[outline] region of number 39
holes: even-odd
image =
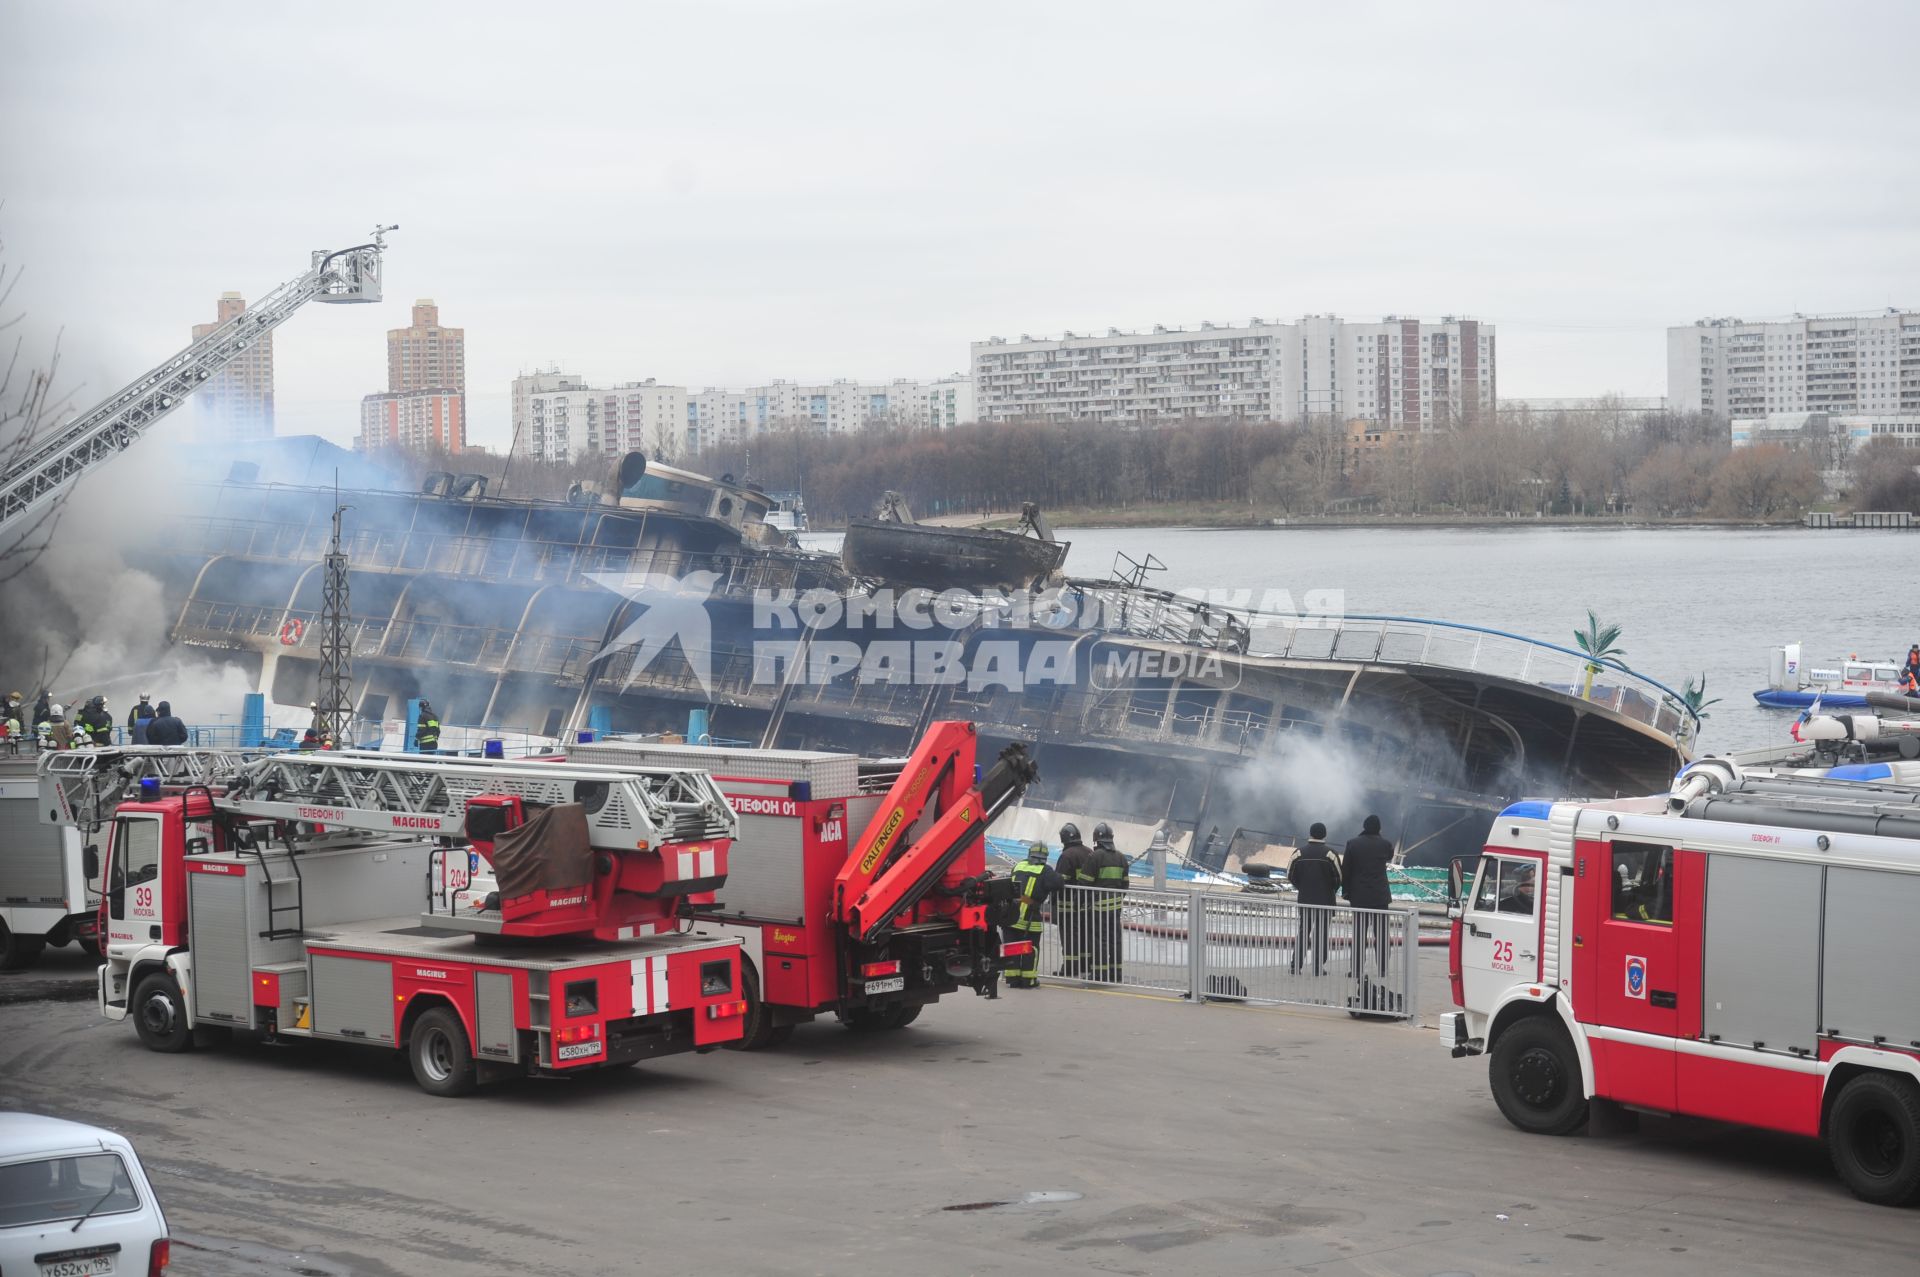
[[[135,888],[135,906],[139,908],[150,908],[152,904],[153,893],[152,888],[143,886]]]

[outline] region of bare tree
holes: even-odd
[[[0,241],[0,341],[10,332],[14,336],[0,376],[0,474],[12,477],[24,466],[68,407],[69,394],[55,391],[60,355],[59,335],[44,365],[37,365],[26,357],[24,333],[18,332],[25,314],[11,311],[11,297],[22,271],[6,261],[4,241]],[[0,537],[0,585],[15,579],[31,568],[49,546],[59,521],[69,488],[44,505],[40,511]]]

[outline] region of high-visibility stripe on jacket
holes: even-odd
[[[1042,862],[1026,861],[1014,866],[1010,874],[1020,890],[1015,918],[1012,925],[1015,929],[1037,935],[1044,927],[1039,908],[1048,894],[1045,881],[1049,874],[1049,867]]]

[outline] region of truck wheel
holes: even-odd
[[[194,1032],[188,1022],[181,993],[173,975],[164,971],[155,971],[141,978],[129,1008],[140,1040],[150,1049],[162,1053],[179,1053],[192,1049]]]
[[[1842,1089],[1830,1112],[1826,1137],[1835,1171],[1856,1197],[1873,1204],[1901,1206],[1920,1200],[1920,1088],[1910,1079],[1871,1071],[1851,1079]]]
[[[749,962],[741,963],[742,998],[747,1004],[747,1010],[743,1018],[743,1032],[740,1039],[722,1044],[728,1049],[747,1051],[763,1050],[775,1044],[773,1016],[771,1009],[762,998],[757,973]]]
[[[1530,1016],[1507,1028],[1495,1042],[1490,1058],[1491,1091],[1503,1115],[1515,1126],[1532,1134],[1566,1135],[1584,1126],[1589,1112],[1577,1058],[1563,1028],[1543,1016]]]
[[[453,1011],[443,1006],[429,1009],[415,1022],[408,1043],[408,1058],[415,1079],[422,1089],[435,1096],[454,1097],[465,1095],[474,1090],[477,1083],[475,1065],[464,1027]]]
[[[21,970],[33,966],[38,960],[45,946],[43,937],[26,937],[12,930],[4,921],[0,921],[0,970]]]

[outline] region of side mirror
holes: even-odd
[[[1458,916],[1458,911],[1462,906],[1464,894],[1464,885],[1469,875],[1468,864],[1469,859],[1477,861],[1477,857],[1454,857],[1449,864],[1446,892],[1446,898],[1450,916]]]
[[[99,850],[97,845],[89,844],[84,848],[83,857],[83,866],[84,876],[90,881],[98,878],[100,874]]]

